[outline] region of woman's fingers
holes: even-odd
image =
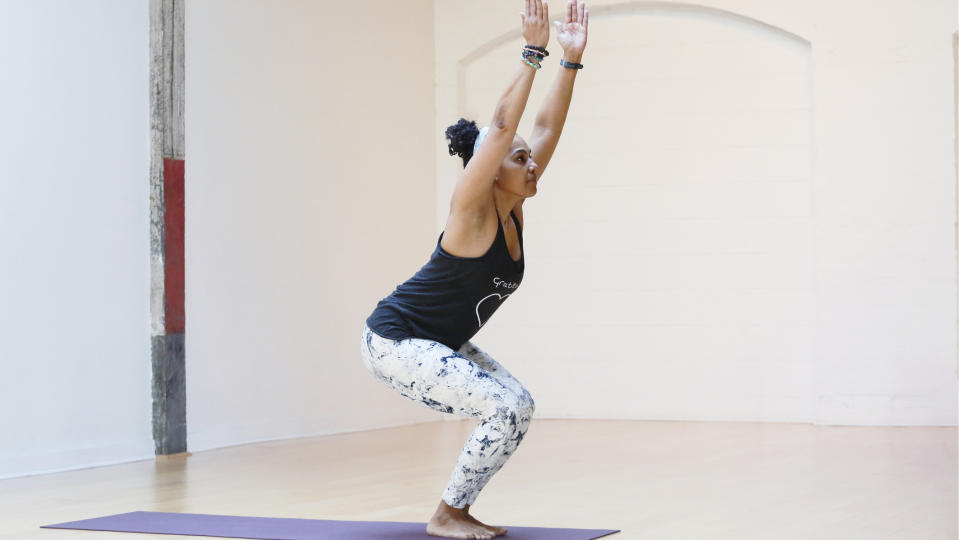
[[[581,26],[584,22],[584,16],[585,4],[581,1],[582,2],[578,2],[578,15],[577,19]]]
[[[548,11],[549,9],[549,5],[546,1],[543,4],[542,18],[544,22],[548,22],[549,20],[549,15]]]
[[[574,17],[573,12],[576,0],[568,0],[567,5],[566,23],[574,22]]]

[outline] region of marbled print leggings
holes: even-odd
[[[362,333],[361,351],[365,366],[375,377],[402,395],[432,409],[461,416],[480,417],[481,421],[466,442],[441,499],[453,508],[462,508],[473,503],[483,488],[495,473],[500,470],[522,440],[529,426],[535,405],[530,393],[499,363],[468,341],[457,351],[435,341],[415,338],[396,340],[381,337],[365,326]]]

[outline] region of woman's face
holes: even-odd
[[[537,191],[537,182],[540,173],[539,166],[531,154],[531,150],[522,137],[516,135],[507,155],[501,164],[495,183],[499,188],[509,193],[526,198],[535,195]]]

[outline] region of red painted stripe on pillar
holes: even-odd
[[[164,237],[165,275],[165,325],[167,334],[185,333],[185,322],[184,233],[184,220],[185,216],[184,203],[184,160],[164,158],[163,174],[164,184],[164,223],[165,233]]]

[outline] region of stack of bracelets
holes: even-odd
[[[522,54],[522,58],[525,63],[534,69],[538,70],[542,67],[540,63],[549,54],[546,48],[544,47],[529,45],[525,45]],[[584,65],[577,63],[572,63],[561,59],[560,62],[561,66],[573,69],[582,69]],[[535,58],[536,62],[530,60]]]

